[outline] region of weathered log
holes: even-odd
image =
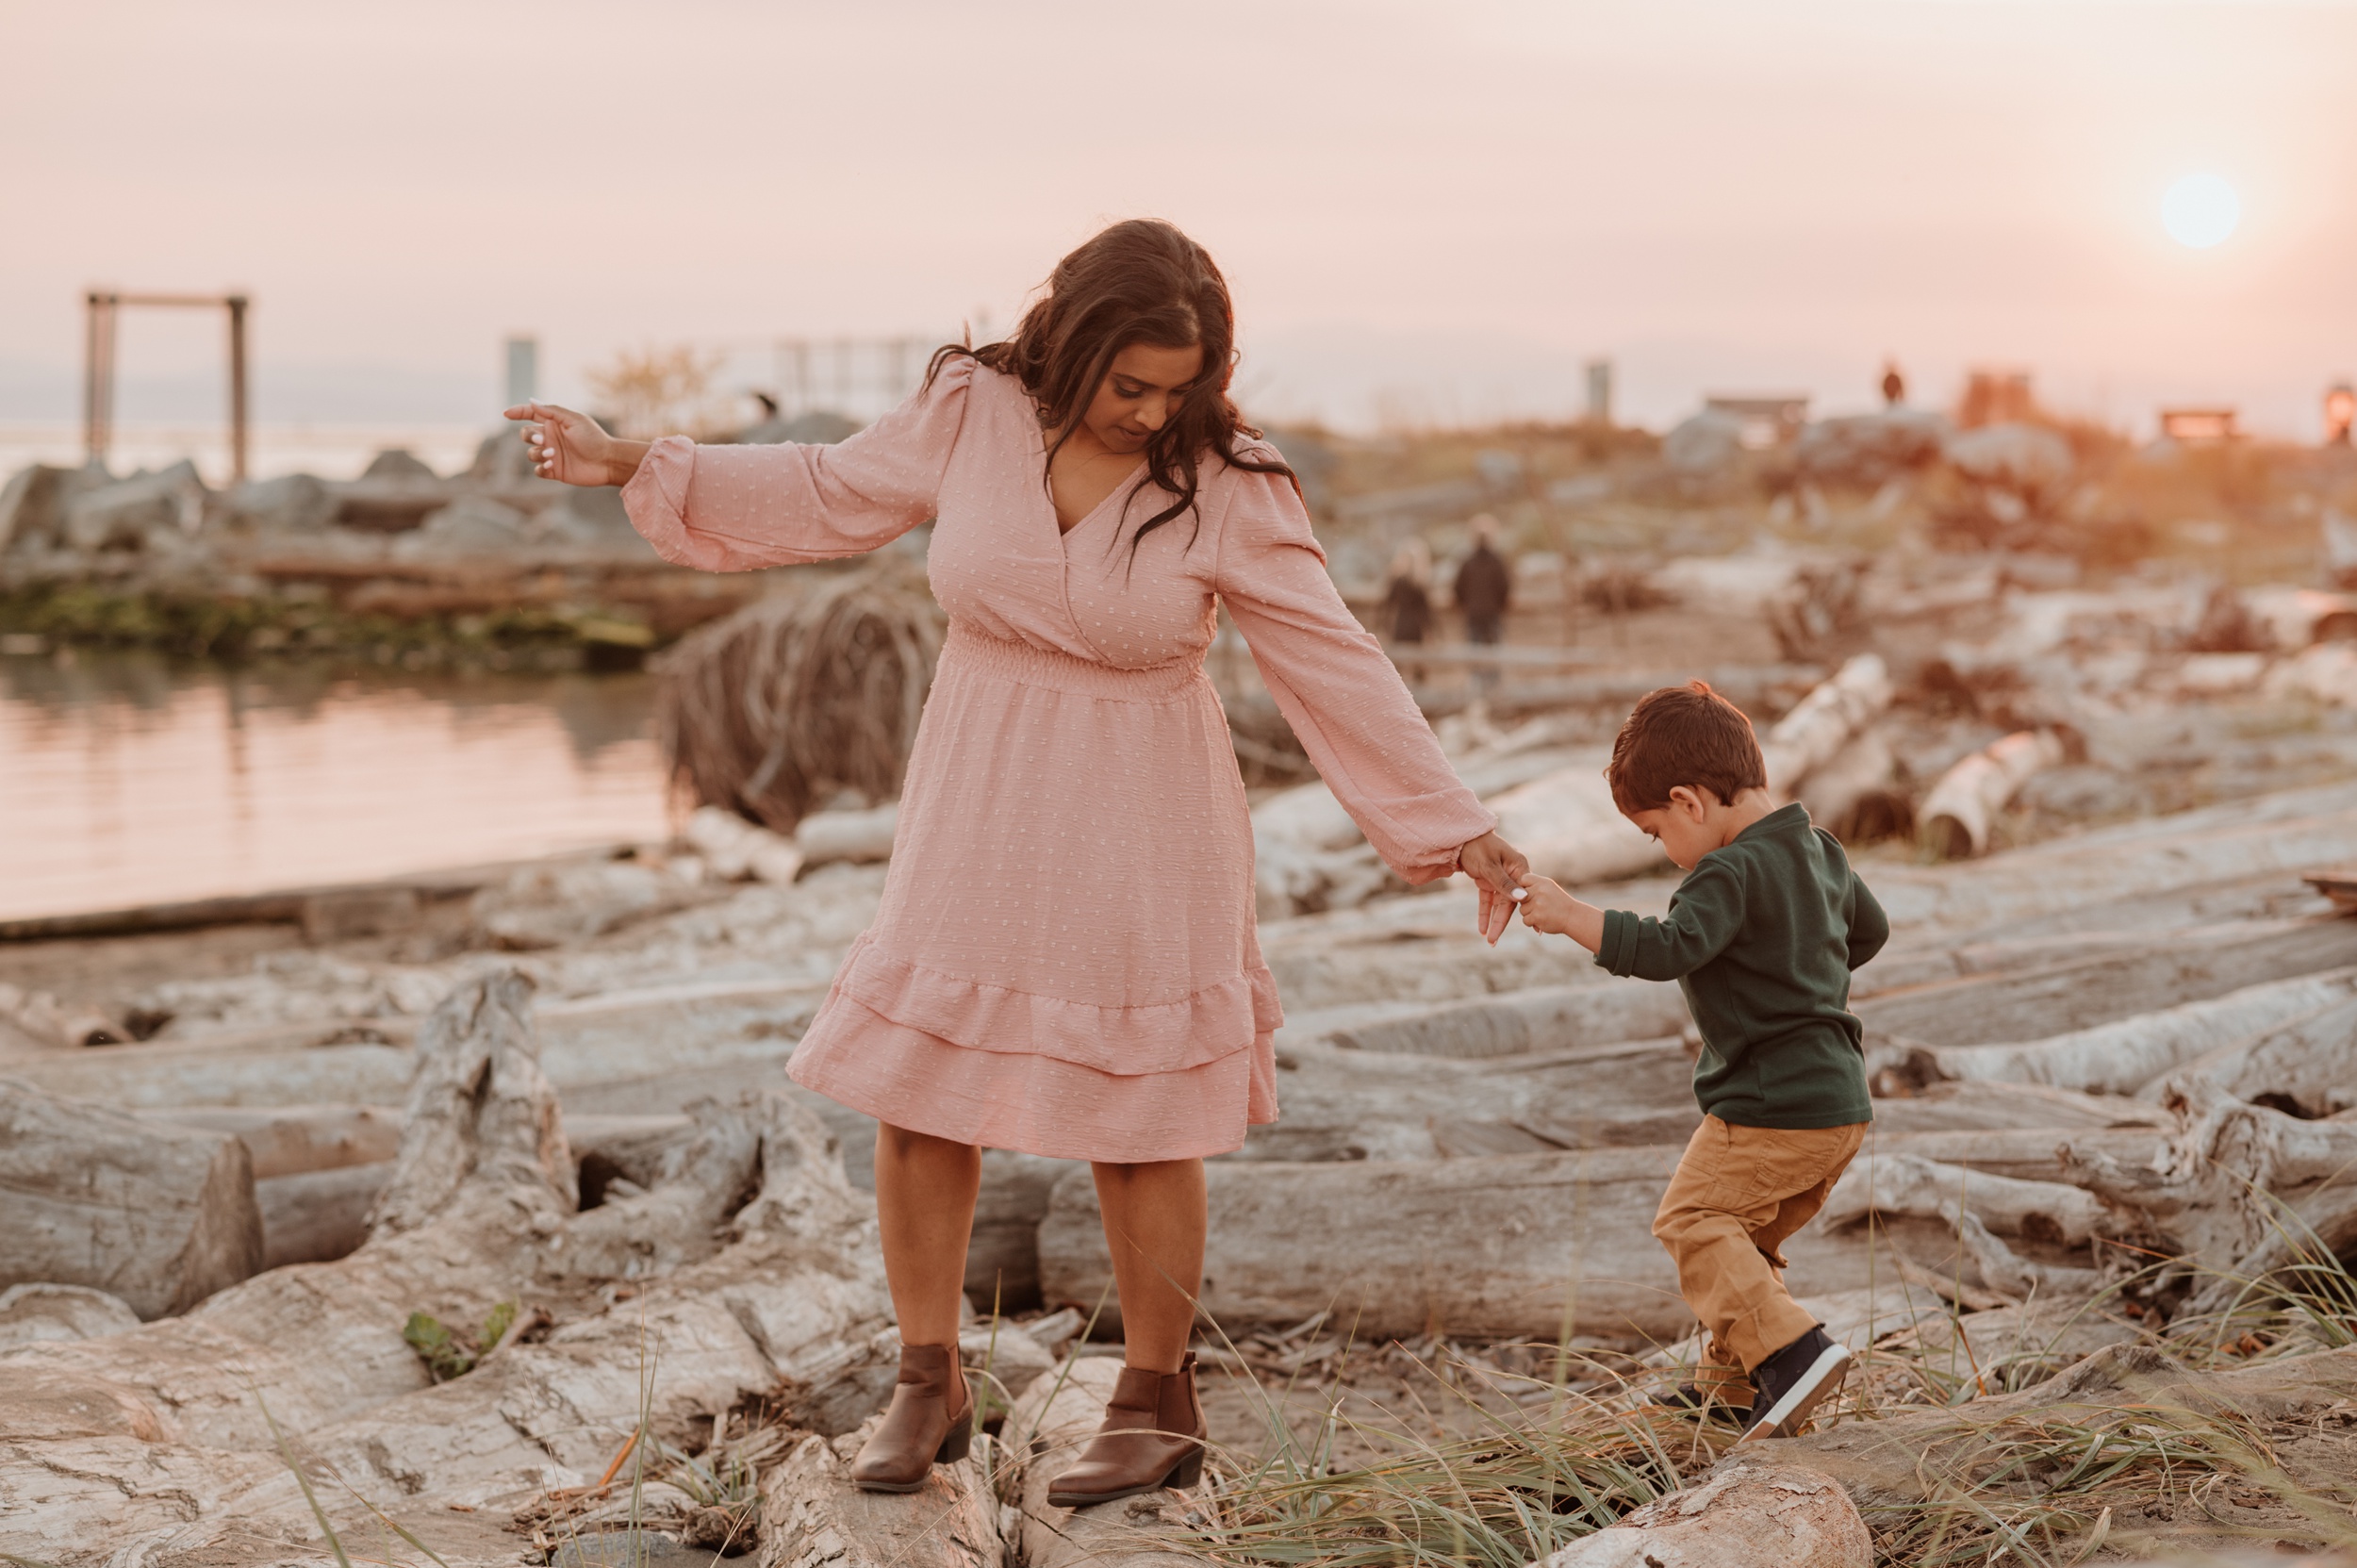
[[[132,1109],[177,1110],[196,1106],[286,1107],[329,1102],[399,1106],[407,1097],[416,1058],[414,1018],[321,1020],[216,1040],[204,1038],[86,1050],[11,1065],[10,1074],[57,1094],[80,1096]],[[783,1064],[825,993],[824,983],[731,981],[692,982],[552,1002],[540,1010],[542,1070],[560,1089],[750,1064]],[[382,1036],[387,1043],[350,1040],[354,1035]]]
[[[1002,1434],[1005,1450],[1019,1462],[1019,1511],[1009,1543],[1027,1568],[1175,1568],[1204,1560],[1201,1552],[1182,1546],[1167,1516],[1184,1502],[1182,1494],[1165,1491],[1080,1510],[1060,1509],[1046,1501],[1051,1482],[1074,1462],[1101,1421],[1121,1368],[1116,1359],[1098,1357],[1069,1362],[1057,1374],[1037,1380],[1010,1414]]]
[[[832,1438],[813,1435],[762,1478],[759,1568],[999,1568],[1005,1554],[998,1528],[999,1506],[982,1463],[972,1458],[932,1469],[918,1491],[903,1495],[862,1492],[850,1480],[851,1464],[867,1430]]]
[[[1897,759],[1888,740],[1879,729],[1869,729],[1852,737],[1848,743],[1804,781],[1797,795],[1813,820],[1847,842],[1913,834],[1914,807],[1897,783]]]
[[[266,1108],[193,1106],[141,1113],[144,1119],[168,1125],[236,1134],[249,1149],[255,1181],[393,1160],[399,1151],[401,1115],[381,1106],[328,1104]]]
[[[101,1337],[138,1329],[140,1319],[121,1297],[85,1286],[41,1282],[13,1285],[0,1291],[0,1351],[41,1341],[69,1341]]]
[[[261,1218],[265,1270],[290,1264],[331,1262],[353,1253],[368,1240],[370,1213],[381,1197],[394,1168],[391,1161],[277,1176],[254,1184]]]
[[[1831,677],[1817,685],[1760,737],[1770,792],[1779,802],[1793,800],[1810,776],[1830,762],[1891,702],[1892,685],[1882,657],[1870,652],[1854,655]]]
[[[1991,1081],[1941,1081],[1904,1097],[1876,1098],[1873,1114],[1877,1131],[1886,1136],[1956,1131],[2053,1130],[2058,1137],[2062,1131],[2137,1126],[2161,1127],[2167,1119],[2157,1108],[2118,1097],[2085,1094],[2036,1084]]]
[[[2183,1067],[2182,1075],[2203,1080],[2233,1098],[2308,1118],[2320,1118],[2357,1107],[2357,997],[2322,1008],[2212,1050]],[[2140,1092],[2145,1098],[2159,1099],[2162,1082],[2156,1080]]]
[[[1559,986],[1533,987],[1334,1030],[1329,1036],[1337,1045],[1364,1051],[1463,1058],[1499,1057],[1566,1048],[1650,1039],[1677,1034],[1689,1021],[1682,994],[1675,986],[1631,980],[1605,980]]]
[[[2219,1307],[2289,1262],[2357,1246],[2357,1122],[2304,1120],[2233,1098],[2203,1079],[2182,1075],[2172,1079],[2163,1104],[2178,1118],[2178,1128],[2156,1158],[2138,1166],[2072,1137],[2064,1147],[2069,1179],[2144,1223],[2151,1245],[2203,1277],[2194,1299],[2198,1310]]]
[[[1854,999],[1853,1010],[1871,1029],[1946,1047],[2045,1040],[2057,1033],[2169,1008],[2251,985],[2357,964],[2357,920],[2321,916],[2293,920],[2239,922],[2226,928],[2171,933],[2131,948],[2032,967],[1880,991]],[[2085,1089],[2098,1086],[2083,1077],[2046,1079],[2058,1086]]]
[[[157,1128],[107,1106],[55,1096],[20,1081],[0,1080],[0,1185],[10,1197],[0,1208],[0,1286],[44,1281],[92,1286],[121,1297],[147,1319],[183,1312],[211,1295],[258,1272],[264,1263],[263,1233],[246,1147],[232,1134]]]
[[[1952,860],[1986,852],[1994,821],[2028,780],[2039,772],[2061,765],[2066,755],[2062,739],[2052,731],[2024,731],[2009,734],[1959,761],[1935,784],[1918,813],[1924,842],[1937,854]]]
[[[2118,908],[2134,923],[2155,895],[2357,859],[2357,810],[2351,810],[2347,785],[2336,784],[2279,794],[2097,830],[1998,854],[1968,866],[1946,867],[1886,867],[1875,869],[1871,883],[1897,928],[1986,931],[1993,935],[2022,935],[2024,926],[2046,932],[2072,930],[2101,909]]]
[[[2357,967],[2299,973],[2291,979],[2262,982],[2200,1000],[2179,1002],[2099,1024],[2021,1041],[1920,1046],[1911,1041],[1885,1042],[1869,1050],[1870,1071],[1890,1071],[1910,1081],[1939,1080],[2040,1084],[2089,1094],[2131,1095],[2189,1063],[2357,999]],[[1911,999],[1906,1006],[1873,1011],[1877,1027],[1893,1027],[1890,1020],[1920,1025],[1939,1015]],[[2301,931],[2302,946],[2315,931],[2337,932],[2329,925]],[[2267,962],[2263,933],[2257,958]],[[2107,974],[2103,987],[2111,990],[2117,976]],[[2151,978],[2151,966],[2134,965]]]
[[[1675,1339],[1689,1319],[1668,1258],[1648,1229],[1680,1149],[1648,1147],[1556,1154],[1422,1162],[1306,1164],[1214,1164],[1206,1167],[1211,1220],[1202,1299],[1204,1312],[1222,1325],[1294,1321],[1326,1311],[1362,1340],[1433,1332],[1554,1338],[1562,1332]],[[1039,1236],[1045,1297],[1090,1310],[1103,1297],[1110,1269],[1092,1185],[1083,1172],[1061,1181]],[[1866,1238],[1811,1229],[1787,1246],[1795,1292],[1820,1294],[1867,1285],[1871,1267]],[[1938,1267],[1953,1258],[1953,1246],[1921,1261]]]
[[[565,1195],[571,1177],[549,1084],[532,1069],[525,984],[510,973],[463,986],[424,1032],[420,1077],[378,1236],[339,1263],[283,1269],[226,1292],[189,1317],[83,1345],[33,1346],[11,1359],[10,1372],[29,1397],[0,1407],[0,1494],[25,1501],[0,1528],[0,1548],[54,1561],[103,1541],[110,1552],[164,1536],[189,1550],[256,1532],[303,1541],[311,1529],[255,1402],[256,1392],[310,1453],[387,1508],[448,1521],[446,1509],[590,1479],[647,1407],[640,1368],[651,1370],[657,1429],[675,1429],[788,1381],[816,1388],[864,1353],[886,1310],[869,1215],[843,1180],[833,1140],[811,1118],[776,1096],[761,1106],[715,1109],[761,1127],[756,1194],[727,1222],[739,1240],[611,1311],[559,1325],[544,1343],[510,1345],[458,1380],[435,1386],[400,1335],[404,1318],[420,1308],[459,1325],[478,1321],[493,1301],[567,1266],[573,1238]],[[685,1210],[675,1200],[648,1208],[650,1223],[676,1223]],[[330,1503],[341,1524],[357,1523],[358,1508]],[[453,1185],[437,1175],[454,1163],[470,1174]],[[618,1249],[593,1226],[580,1239]]]
[[[1623,880],[1667,867],[1662,848],[1621,814],[1600,769],[1585,762],[1504,792],[1488,802],[1499,817],[1498,832],[1525,852],[1534,871],[1570,885]]]
[[[2095,1196],[2078,1186],[2004,1177],[1905,1153],[1884,1153],[1877,1159],[1858,1159],[1841,1178],[1821,1211],[1821,1223],[1829,1227],[1846,1226],[1871,1212],[1944,1219],[1953,1225],[1959,1211],[1972,1213],[1994,1231],[2069,1246],[2085,1245],[2091,1237],[2111,1233],[2108,1213]]]
[[[1581,1538],[1542,1560],[1539,1568],[1725,1568],[1732,1564],[1775,1564],[1782,1568],[1870,1568],[1875,1559],[1871,1533],[1846,1492],[1833,1477],[1788,1463],[1733,1457],[1718,1465],[1705,1480],[1661,1498],[1630,1514],[1619,1524]]]
[[[1470,913],[1459,927],[1464,936],[1409,942],[1388,939],[1340,942],[1299,939],[1278,933],[1267,946],[1266,957],[1289,1015],[1308,1010],[1384,1002],[1442,1002],[1536,986],[1576,983],[1595,974],[1591,955],[1572,943],[1509,927],[1508,936],[1492,949],[1473,934]]]

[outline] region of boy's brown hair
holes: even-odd
[[[1723,805],[1744,788],[1766,787],[1764,758],[1749,718],[1703,681],[1694,679],[1686,685],[1656,689],[1640,699],[1617,734],[1607,773],[1615,803],[1624,815],[1666,807],[1673,787],[1706,788]]]

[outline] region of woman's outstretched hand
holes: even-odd
[[[528,421],[521,437],[533,455],[536,474],[581,487],[627,485],[648,450],[648,443],[621,440],[608,434],[589,416],[557,405],[535,402],[507,408],[503,416],[511,421]]]
[[[1479,893],[1479,922],[1484,939],[1494,946],[1512,917],[1515,906],[1512,896],[1528,869],[1526,857],[1492,831],[1459,847],[1459,867],[1475,882]]]

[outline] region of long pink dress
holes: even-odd
[[[935,518],[928,569],[949,628],[909,767],[880,915],[852,949],[787,1069],[798,1082],[892,1125],[964,1142],[1060,1157],[1135,1163],[1227,1153],[1277,1112],[1271,1034],[1283,1019],[1256,936],[1251,824],[1222,708],[1202,667],[1223,602],[1250,644],[1269,688],[1327,783],[1387,862],[1414,883],[1449,874],[1459,848],[1495,821],[1456,777],[1386,657],[1340,600],[1291,482],[1206,461],[1197,508],[1146,536],[1132,563],[1128,541],[1164,492],[1125,485],[1064,535],[1044,486],[1046,443],[1033,404],[1014,377],[957,359],[904,405],[837,446],[696,446],[683,437],[659,440],[623,495],[635,525],[668,560],[716,571],[853,556]]]

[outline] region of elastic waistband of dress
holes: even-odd
[[[1199,659],[1179,661],[1134,669],[1117,668],[1025,643],[1011,641],[953,624],[947,633],[940,663],[942,672],[972,671],[1025,685],[1079,694],[1131,701],[1163,701],[1180,698],[1209,685]]]

